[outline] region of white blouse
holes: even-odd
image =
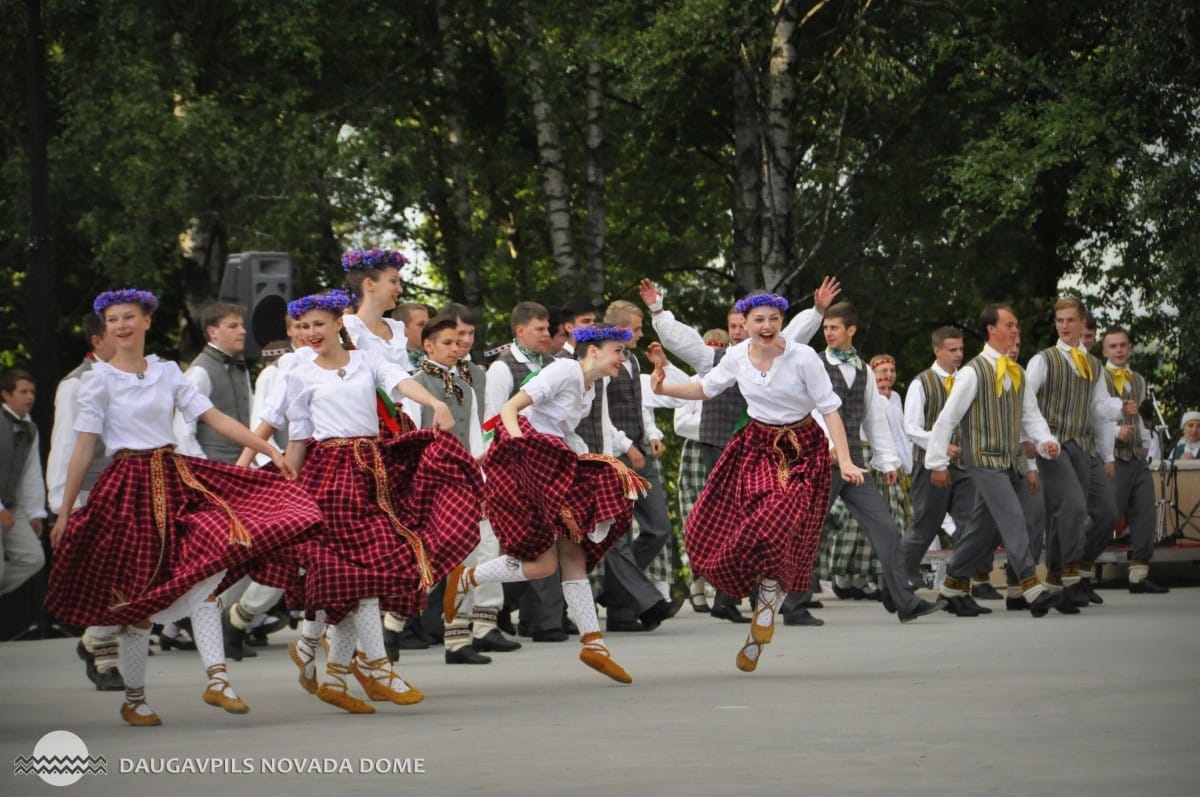
[[[380,431],[374,396],[376,387],[389,391],[400,382],[411,377],[405,368],[382,359],[373,351],[351,350],[349,362],[344,369],[332,370],[322,368],[312,359],[297,363],[285,376],[289,439],[295,441],[312,437],[319,440],[341,437],[376,437]]]
[[[178,410],[186,422],[192,422],[214,405],[184,375],[175,362],[161,360],[155,355],[146,355],[147,368],[140,380],[137,374],[121,371],[99,360],[82,376],[78,397],[79,410],[74,425],[75,431],[100,434],[109,455],[123,449],[144,450],[175,445],[176,439],[173,428],[173,413]]]
[[[715,396],[736,383],[746,401],[749,416],[762,423],[780,425],[798,422],[815,410],[822,415],[836,411],[842,404],[834,392],[828,374],[815,351],[807,345],[785,340],[786,348],[774,360],[769,370],[763,373],[751,363],[749,354],[751,341],[747,340],[730,348],[717,365],[700,379],[706,397]]]
[[[576,359],[556,359],[533,376],[522,388],[532,398],[533,404],[522,411],[536,431],[563,439],[576,454],[588,453],[588,447],[574,431],[582,419],[590,413],[595,396],[595,383],[585,390],[582,366]]]
[[[315,359],[317,352],[306,346],[282,356],[275,364],[276,375],[273,384],[260,405],[256,394],[255,401],[255,410],[252,414],[252,429],[256,428],[258,421],[266,422],[275,430],[283,429],[287,424],[286,415],[288,398],[287,393],[287,376],[297,365]]]

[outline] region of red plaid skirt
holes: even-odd
[[[685,518],[685,543],[693,573],[706,578],[716,589],[736,598],[748,596],[760,578],[778,579],[785,591],[807,591],[829,501],[831,463],[825,435],[811,418],[790,426],[774,426],[752,421],[730,441],[709,477],[691,513]]]
[[[617,461],[585,459],[571,451],[561,439],[536,432],[524,417],[519,417],[523,435],[519,438],[510,437],[502,424],[497,426],[496,439],[484,459],[485,488],[489,518],[503,552],[524,560],[536,559],[562,537],[581,542],[590,572],[618,539],[629,531],[632,521],[632,505],[621,479],[622,465]],[[613,522],[605,538],[597,544],[585,536],[599,522],[610,518]]]
[[[479,523],[482,517],[482,476],[476,461],[452,434],[421,429],[383,440],[361,437],[312,442],[299,480],[325,513],[325,533],[305,545],[305,607],[310,617],[323,608],[328,622],[336,623],[363,598],[379,597],[382,609],[410,615],[426,604],[426,590],[464,560],[480,542]]]
[[[224,583],[232,583],[265,559],[318,533],[322,515],[313,500],[298,484],[284,480],[279,475],[176,454],[167,448],[150,452],[119,452],[98,478],[84,507],[71,515],[62,541],[55,551],[45,604],[48,612],[60,621],[79,626],[135,624],[170,606],[196,584],[222,570],[228,570]]]

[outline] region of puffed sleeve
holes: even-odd
[[[78,412],[73,425],[74,431],[102,434],[107,410],[109,392],[106,388],[104,376],[93,367],[81,376],[77,399]]]

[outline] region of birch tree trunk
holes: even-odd
[[[603,302],[605,291],[605,212],[605,174],[603,158],[604,130],[604,103],[605,70],[603,64],[592,59],[587,65],[586,92],[586,181],[587,213],[585,229],[586,249],[586,270],[588,297],[593,304],[598,306]]]
[[[774,9],[771,47],[766,80],[766,116],[763,143],[763,203],[761,247],[763,283],[768,289],[775,289],[791,271],[790,265],[794,257],[793,214],[795,199],[795,156],[793,150],[793,130],[796,101],[796,70],[799,62],[796,41],[799,20],[796,0],[777,0]]]
[[[579,267],[572,233],[570,195],[565,158],[558,126],[552,114],[546,87],[546,68],[539,49],[542,36],[527,4],[523,10],[529,51],[526,61],[526,67],[533,107],[540,163],[543,175],[543,187],[550,233],[551,251],[559,281],[580,284],[583,276]]]

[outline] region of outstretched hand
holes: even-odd
[[[644,278],[639,283],[639,294],[644,304],[653,311],[657,311],[662,309],[662,304],[663,294],[651,280]]]
[[[819,288],[815,290],[813,295],[814,301],[814,308],[823,315],[833,301],[841,291],[841,287],[839,282],[836,277],[830,276],[826,276],[823,280]]]

